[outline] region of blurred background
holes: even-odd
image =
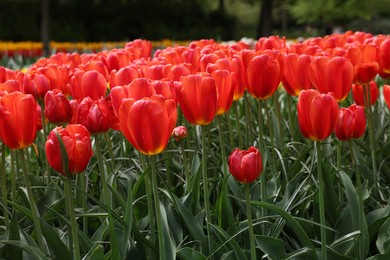
[[[40,41],[48,43],[50,41],[90,42],[103,41],[128,41],[138,38],[153,40],[169,39],[174,40],[193,40],[205,38],[212,38],[218,40],[238,40],[244,37],[256,38],[272,35],[281,35],[291,38],[314,36],[321,36],[335,32],[350,30],[368,31],[374,34],[382,33],[387,34],[390,30],[390,18],[388,14],[390,0],[233,0],[0,0],[0,41]]]

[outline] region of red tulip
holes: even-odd
[[[247,69],[248,85],[246,86],[248,91],[254,98],[263,100],[267,99],[273,95],[280,83],[283,71],[283,69],[280,63],[277,55],[262,54],[254,57],[249,63]]]
[[[384,85],[383,88],[383,95],[386,103],[389,109],[390,109],[390,85]]]
[[[105,77],[100,73],[94,70],[85,72],[83,71],[76,71],[74,75],[73,75],[71,79],[70,86],[71,94],[74,99],[81,99],[88,96],[92,98],[93,100],[97,100],[102,97],[105,97],[107,89],[107,82]]]
[[[115,70],[111,71],[109,79],[111,89],[116,86],[121,86],[130,84],[133,80],[139,77],[140,77],[140,73],[134,67],[130,66],[127,66],[122,68],[117,71]]]
[[[33,143],[36,137],[37,127],[37,103],[35,99],[32,95],[19,92],[15,92],[1,96],[0,97],[0,138],[5,145],[11,149],[21,149],[27,147]]]
[[[322,94],[316,90],[312,89],[301,91],[298,100],[297,108],[298,114],[298,121],[300,129],[304,137],[316,141],[320,141],[326,139],[334,130],[337,122],[339,110],[338,104],[333,96],[329,94]]]
[[[215,80],[215,84],[217,89],[217,102],[216,115],[220,115],[225,113],[228,112],[232,104],[233,100],[234,91],[235,89],[233,84],[232,79],[231,73],[227,70],[223,70],[219,69],[214,71],[211,74],[212,78]]]
[[[365,106],[364,101],[364,88],[363,86],[356,83],[355,83],[353,84],[352,85],[352,92],[353,98],[356,104],[360,106]],[[367,87],[368,90],[369,88],[370,94],[370,104],[373,105],[374,105],[379,95],[379,90],[375,81],[371,81]]]
[[[82,172],[87,166],[93,154],[89,132],[85,127],[79,124],[70,124],[65,127],[57,127],[52,130],[48,136],[45,147],[46,157],[50,166],[64,176],[67,174],[65,167],[67,166],[69,174],[76,174]],[[68,161],[67,165],[64,165],[62,152],[61,151],[61,144],[58,138],[62,138],[62,142],[67,154]]]
[[[380,47],[381,57],[379,61],[379,73],[381,76],[382,77],[386,79],[390,78],[390,39],[388,38],[381,43]]]
[[[175,85],[175,89],[178,102],[181,109],[185,117],[190,123],[198,125],[206,125],[212,122],[215,115],[217,103],[217,91],[214,79],[207,74],[192,74],[187,76],[183,76],[180,83]]]
[[[373,44],[366,44],[364,45],[357,45],[349,47],[347,51],[348,58],[350,59],[354,66],[354,81],[361,85],[369,84],[375,77],[379,71],[378,59],[380,61],[380,54],[379,47]]]
[[[310,79],[310,65],[312,61],[312,56],[304,54],[300,55],[295,53],[285,54],[285,63],[283,75],[282,80],[283,85],[289,95],[294,96],[298,96],[301,90],[310,89],[312,85]]]
[[[257,177],[259,177],[263,169],[262,158],[259,150],[252,146],[247,150],[241,150],[237,148],[233,150],[231,154],[228,159],[229,171],[237,181],[244,183],[249,183],[255,181]]]
[[[84,97],[78,105],[76,111],[76,118],[75,116],[76,123],[84,125],[91,134],[103,133],[108,131],[111,126],[111,111],[108,102],[102,97],[98,100],[93,100],[89,97]]]
[[[111,91],[112,104],[114,109],[115,114],[118,115],[118,111],[123,99],[126,98],[132,98],[136,100],[141,99],[144,97],[151,97],[151,96],[156,94],[156,92],[149,80],[145,78],[135,78],[129,85],[121,86],[114,87]]]
[[[56,89],[55,90],[51,90],[46,93],[44,100],[45,107],[44,109],[44,113],[47,119],[51,122],[57,124],[61,124],[69,122],[72,119],[73,111],[69,100],[60,90]]]
[[[37,99],[43,99],[48,91],[51,90],[51,87],[49,79],[44,75],[42,74],[36,73],[32,76],[28,74],[24,74],[23,82],[22,87],[23,85],[23,92],[27,94],[31,94]]]
[[[337,57],[331,58],[324,56],[315,57],[310,67],[310,78],[312,83],[316,89],[320,92],[325,94],[331,92],[332,92],[337,102],[342,102],[348,95],[352,85],[353,79],[353,66],[351,62],[347,59],[343,57]]]
[[[149,98],[147,97],[137,100],[130,98],[125,98],[122,103],[119,109],[119,113],[120,127],[123,134],[136,149],[142,153],[148,155],[158,154],[164,151],[166,147],[177,120],[177,115],[176,104],[173,99],[165,100],[161,95],[155,95]]]
[[[341,108],[339,112],[339,116],[335,132],[337,138],[342,141],[348,140],[361,137],[364,133],[366,128],[366,120],[365,116],[364,107],[353,104],[347,108]]]

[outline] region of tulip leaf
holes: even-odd
[[[276,206],[272,204],[266,202],[256,201],[252,201],[252,204],[257,206],[266,208],[277,213],[283,217],[286,221],[297,237],[303,247],[306,247],[312,250],[311,253],[311,257],[316,258],[315,254],[315,250],[314,246],[302,227],[301,226],[291,215],[291,214]]]
[[[377,209],[376,209],[367,214],[367,222],[369,227],[370,241],[375,237],[376,237],[379,229],[390,215],[390,205],[388,205],[383,208]]]
[[[277,239],[272,237],[260,235],[257,235],[255,239],[257,245],[264,253],[268,254],[271,259],[284,259],[286,256],[286,252],[283,240]]]
[[[182,248],[177,251],[177,255],[181,257],[181,259],[186,260],[205,260],[206,258],[206,256],[205,256],[199,252],[192,248],[187,247],[183,247],[185,248]]]
[[[37,248],[29,245],[26,242],[13,240],[0,240],[0,244],[1,243],[18,247],[32,255],[34,258],[35,259],[47,259],[47,258],[44,253]],[[69,257],[68,259],[70,259]]]
[[[376,243],[376,245],[378,249],[381,254],[386,254],[390,252],[390,218],[388,218],[383,224],[380,228],[378,233],[378,237]]]
[[[86,260],[104,260],[104,251],[103,246],[99,244],[95,244],[94,246],[83,259]]]

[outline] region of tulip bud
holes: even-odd
[[[175,127],[171,135],[175,140],[176,141],[178,141],[187,137],[188,131],[187,133],[187,128],[184,126],[178,126],[176,127]]]

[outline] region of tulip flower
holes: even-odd
[[[24,75],[22,87],[23,87],[23,92],[27,94],[31,94],[37,99],[43,99],[48,91],[51,90],[51,87],[49,79],[44,75],[42,74],[36,73],[32,76],[31,77],[28,73]]]
[[[247,150],[241,150],[237,148],[233,150],[231,154],[228,159],[229,170],[230,172],[236,180],[242,183],[249,183],[255,181],[257,177],[259,177],[262,171],[263,167],[262,162],[262,158],[259,150],[252,146]]]
[[[63,124],[69,122],[72,118],[73,112],[72,107],[68,98],[59,90],[55,89],[56,90],[51,90],[47,92],[44,98],[44,105],[45,103],[44,113],[47,119],[51,122],[57,124]]]
[[[384,99],[389,109],[390,109],[390,85],[384,85],[383,88],[383,93]]]
[[[229,111],[233,101],[234,91],[235,89],[233,84],[232,79],[231,73],[227,70],[221,70],[219,69],[212,72],[211,75],[215,82],[217,90],[217,100],[216,115],[221,115]]]
[[[347,50],[347,55],[353,64],[354,68],[354,82],[363,85],[369,84],[375,77],[379,71],[378,60],[380,60],[380,54],[379,47],[375,45],[371,44],[364,45],[360,45],[352,46]]]
[[[273,95],[280,83],[283,71],[283,69],[280,63],[277,55],[262,54],[254,57],[249,63],[247,69],[247,74],[248,82],[247,89],[252,96],[257,99],[263,100],[267,99]]]
[[[381,44],[380,47],[381,57],[379,61],[379,73],[382,78],[389,79],[390,77],[390,39],[386,38]]]
[[[132,98],[136,100],[141,99],[144,97],[150,97],[156,94],[156,92],[154,88],[149,80],[145,78],[135,78],[130,84],[123,86],[118,86],[113,88],[110,93],[111,94],[112,104],[115,114],[118,115],[118,111],[123,99],[126,98]]]
[[[304,90],[300,93],[297,106],[299,127],[304,137],[310,139],[314,141],[321,141],[327,138],[334,130],[337,122],[339,110],[338,104],[333,96],[329,94],[322,94],[316,90],[312,89]]]
[[[343,57],[337,57],[331,58],[324,56],[315,57],[310,67],[310,79],[315,88],[320,92],[325,94],[331,92],[332,92],[337,102],[342,102],[348,95],[352,85],[353,79],[353,66],[351,62],[347,59]]]
[[[347,108],[341,108],[339,112],[339,116],[335,132],[336,136],[339,140],[344,141],[352,139],[359,138],[364,134],[366,127],[366,120],[365,116],[364,107],[354,104]]]
[[[32,95],[19,92],[14,92],[0,96],[0,139],[5,145],[11,149],[22,149],[27,147],[33,143],[36,137],[37,127],[37,103],[35,99]]]
[[[111,71],[109,78],[110,87],[111,89],[116,86],[121,86],[130,84],[133,80],[141,76],[137,69],[131,66],[127,66],[122,68],[117,71],[115,70]]]
[[[46,157],[50,166],[64,176],[68,173],[73,174],[81,173],[87,166],[93,154],[89,131],[85,127],[79,124],[70,124],[65,127],[57,127],[52,130],[48,136],[45,146]],[[66,152],[68,161],[67,165],[64,165],[61,144],[59,138],[61,138]]]
[[[84,125],[91,134],[103,133],[108,131],[110,129],[112,121],[111,120],[111,115],[112,111],[111,111],[108,103],[105,98],[102,97],[98,100],[93,100],[89,97],[84,97],[81,101],[77,106],[75,119],[76,123]]]
[[[165,100],[161,95],[155,95],[149,98],[147,97],[137,100],[130,98],[125,98],[122,103],[119,109],[119,113],[120,127],[123,134],[136,149],[142,153],[148,155],[153,155],[158,154],[164,151],[166,147],[177,120],[177,115],[176,104],[173,99]]]
[[[295,53],[285,54],[285,63],[283,75],[282,80],[283,85],[288,94],[292,96],[298,96],[301,90],[310,89],[312,86],[310,79],[310,65],[312,61],[312,56],[304,54],[300,55]]]
[[[75,72],[71,79],[70,84],[70,88],[71,94],[74,99],[81,99],[88,96],[92,98],[93,100],[97,100],[102,97],[105,97],[107,89],[107,82],[105,77],[99,72],[94,70],[85,72],[80,70]]]
[[[217,103],[217,91],[214,79],[207,74],[190,74],[192,75],[183,76],[180,83],[175,85],[175,90],[177,99],[180,107],[186,119],[191,123],[197,125],[206,125],[212,122],[215,115]]]
[[[171,136],[176,140],[174,141],[178,141],[187,137],[188,131],[187,133],[187,128],[184,126],[177,126],[177,128],[176,126],[172,132]]]
[[[355,83],[353,84],[352,85],[352,92],[353,98],[356,104],[360,106],[365,106],[364,101],[364,86]],[[379,95],[379,90],[376,82],[372,80],[366,88],[367,89],[369,89],[370,93],[370,104],[373,105],[374,105]]]

